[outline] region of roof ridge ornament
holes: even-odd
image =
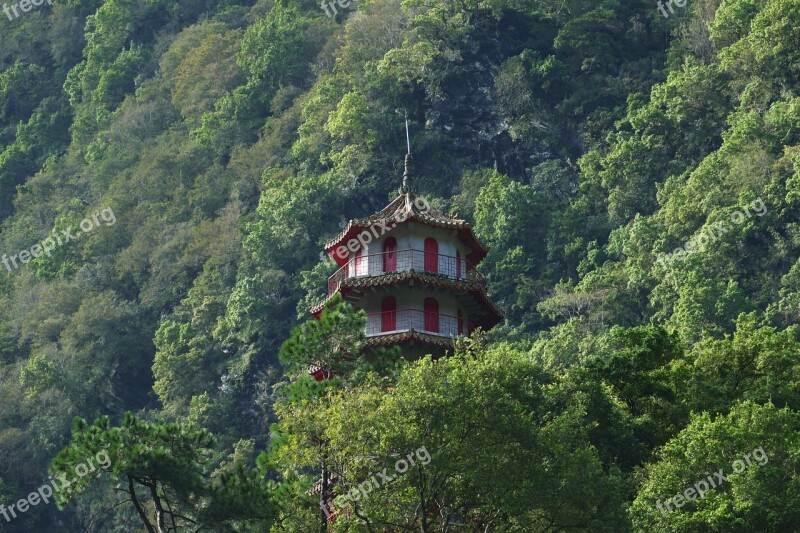
[[[405,167],[402,184],[400,191],[401,194],[406,194],[411,192],[411,170],[413,161],[411,151],[410,136],[408,118],[407,110],[405,116],[405,120],[407,143],[407,147],[408,151],[405,157]]]

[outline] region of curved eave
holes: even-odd
[[[461,241],[470,248],[470,253],[465,256],[472,264],[477,264],[485,258],[489,250],[487,246],[476,236],[467,222],[458,220],[452,222],[444,221],[424,215],[411,215],[403,224],[413,221],[434,228],[456,231]],[[349,222],[347,227],[336,237],[324,245],[325,251],[341,266],[347,263],[349,256],[341,256],[335,252],[340,247],[354,239],[362,232],[371,228],[379,222],[391,227],[390,231],[396,227],[384,220],[374,221],[367,219],[354,219]]]
[[[454,346],[454,338],[446,337],[420,332],[412,329],[404,332],[373,336],[366,339],[365,346],[373,348],[380,347],[387,347],[399,344],[404,344],[412,342],[416,342],[436,347],[451,348]]]
[[[348,261],[348,256],[340,257],[335,253],[336,249],[348,242],[364,230],[368,230],[375,225],[382,224],[392,229],[399,224],[415,221],[431,227],[457,231],[460,238],[471,250],[466,258],[475,265],[488,254],[488,247],[478,239],[467,222],[462,219],[446,216],[432,209],[422,211],[420,207],[416,202],[417,196],[409,192],[398,196],[388,205],[380,211],[370,217],[350,220],[346,228],[333,238],[324,244],[324,249],[341,267]]]

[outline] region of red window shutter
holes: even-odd
[[[381,332],[396,331],[396,310],[397,306],[395,297],[391,296],[386,296],[382,302],[381,325]]]
[[[426,273],[438,273],[438,242],[432,238],[426,238],[424,245],[424,253],[425,257],[424,262],[424,269]]]
[[[356,254],[354,264],[354,276],[358,276],[362,274],[361,269],[363,262],[363,248],[359,248]]]
[[[397,269],[397,240],[393,237],[388,237],[383,244],[383,272],[395,272]]]
[[[439,302],[434,298],[429,297],[424,300],[424,329],[429,332],[439,333]]]

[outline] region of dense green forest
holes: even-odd
[[[208,531],[323,532],[800,531],[800,33],[800,0],[647,0],[277,0],[9,0],[0,23],[0,531],[149,532]],[[376,213],[398,194],[406,150],[405,115],[411,129],[415,188],[437,211],[466,219],[491,250],[479,267],[505,319],[501,325],[458,342],[450,357],[405,361],[394,349],[364,357],[364,316],[335,298],[316,322],[308,310],[323,299],[334,267],[318,254],[346,220]],[[327,361],[340,372],[318,383],[307,374],[308,362]],[[336,513],[321,506],[315,482],[334,484]],[[386,479],[403,457],[408,470]]]

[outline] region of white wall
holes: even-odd
[[[462,243],[456,232],[428,226],[413,222],[404,223],[369,242],[375,235],[362,232],[363,240],[365,244],[361,259],[349,263],[348,276],[352,277],[382,274],[383,264],[383,243],[387,238],[393,237],[397,240],[398,260],[398,271],[405,271],[411,269],[419,271],[424,271],[424,253],[418,253],[403,253],[404,250],[416,250],[424,252],[424,241],[429,237],[438,240],[438,272],[451,277],[456,277],[458,270],[456,266],[456,258],[459,253],[461,265],[460,271],[461,279],[466,279],[467,274],[466,257],[470,249]],[[374,232],[380,234],[381,228],[376,226]],[[357,252],[351,252],[349,256],[354,259]]]
[[[369,293],[356,305],[368,314],[367,332],[377,333],[381,331],[381,315],[383,299],[390,294],[396,298],[398,314],[396,320],[398,330],[404,331],[409,329],[409,325],[418,330],[424,330],[423,323],[424,300],[429,297],[436,298],[439,303],[439,314],[444,316],[439,317],[439,334],[447,336],[455,336],[466,333],[465,331],[459,332],[457,321],[459,306],[457,300],[454,295],[441,292],[435,292],[420,286],[415,287],[397,287],[390,292]],[[466,312],[462,310],[463,328],[466,329],[466,322],[469,318]],[[406,309],[420,311],[415,313],[407,313],[405,317],[401,311]]]

